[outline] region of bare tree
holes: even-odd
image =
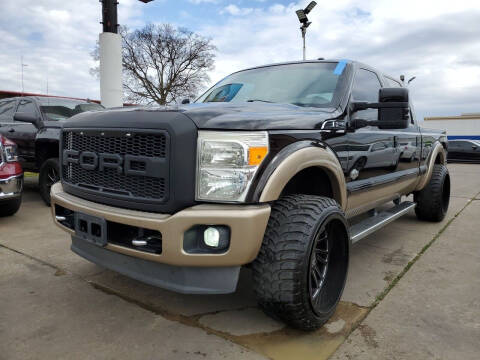
[[[207,72],[213,69],[216,48],[208,39],[182,28],[177,29],[168,24],[158,25],[150,24],[139,30],[129,31],[124,27],[119,28],[122,37],[123,69],[123,85],[127,100],[131,102],[167,104],[178,101],[184,98],[194,98],[209,80]],[[92,54],[93,58],[98,61],[99,57],[98,43]],[[91,73],[98,76],[98,68],[92,68]]]

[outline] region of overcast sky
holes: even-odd
[[[418,77],[411,85],[412,96],[419,116],[452,115],[468,112],[480,112],[480,5],[479,1],[411,0],[347,0],[325,1],[317,0],[318,4],[309,17],[313,22],[307,33],[307,58],[344,58],[362,61],[396,77],[402,74]],[[2,0],[0,8],[0,90],[21,90],[21,55],[28,66],[24,68],[24,85],[27,92],[46,92],[48,79],[50,94],[99,99],[99,82],[88,73],[93,64],[90,54],[101,30],[101,5],[98,0]],[[301,59],[301,40],[295,10],[305,6],[309,1],[224,0],[156,0],[146,5],[137,0],[119,0],[119,22],[131,28],[141,27],[148,22],[158,23],[167,22],[184,27],[211,38],[218,49],[215,69],[210,75],[212,84],[235,70],[261,64]]]

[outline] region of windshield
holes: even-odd
[[[195,102],[229,102],[233,103],[248,102],[260,102],[287,103],[301,106],[324,107],[335,107],[339,104],[340,84],[345,64],[336,63],[302,63],[270,66],[247,70],[232,74],[218,83],[199,98]]]
[[[53,121],[64,120],[74,115],[87,111],[96,111],[105,109],[102,105],[96,103],[79,100],[68,99],[54,98],[42,98],[37,100],[40,106],[42,112],[49,120]]]

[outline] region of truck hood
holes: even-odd
[[[200,129],[220,129],[243,130],[264,130],[287,129],[317,129],[321,127],[322,123],[326,120],[338,117],[339,113],[334,108],[322,108],[302,107],[290,104],[284,104],[254,102],[250,103],[208,103],[192,104],[184,106],[180,106],[178,109],[195,122],[196,126]]]
[[[208,103],[170,106],[140,107],[125,108],[83,113],[74,116],[63,124],[65,128],[78,127],[111,127],[154,128],[165,119],[178,115],[191,120],[198,129],[233,130],[310,130],[319,129],[325,120],[334,119],[341,115],[339,111],[332,108],[323,108],[301,107],[289,104],[257,103],[250,103],[233,104],[225,103]]]

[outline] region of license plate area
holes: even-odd
[[[86,241],[102,247],[107,245],[107,224],[106,220],[101,218],[77,212],[75,212],[75,232],[77,236]]]

